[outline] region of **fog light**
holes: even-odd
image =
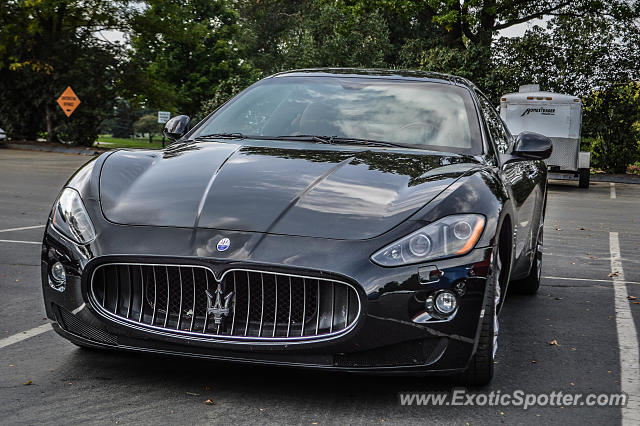
[[[66,278],[66,272],[64,266],[59,262],[57,262],[52,265],[50,272],[50,277],[49,282],[50,286],[56,290],[61,291],[65,290]]]
[[[425,302],[425,307],[427,314],[436,319],[447,319],[452,317],[455,313],[457,309],[457,299],[455,294],[448,290],[440,290],[428,296]]]
[[[457,306],[457,302],[456,297],[452,292],[446,290],[439,293],[435,298],[435,309],[440,313],[444,315],[450,315],[456,310]]]

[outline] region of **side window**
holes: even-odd
[[[506,153],[509,147],[510,137],[500,117],[493,106],[491,104],[482,94],[477,93],[480,103],[490,134],[498,152],[502,153]]]

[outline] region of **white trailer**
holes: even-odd
[[[579,187],[588,189],[590,174],[590,152],[579,152],[580,145],[582,112],[582,102],[578,97],[550,92],[540,91],[539,85],[526,85],[520,87],[519,93],[510,93],[502,96],[500,106],[500,114],[512,134],[516,135],[523,131],[530,131],[542,134],[550,138],[553,142],[553,152],[550,158],[546,161],[551,171],[572,173],[579,178]]]

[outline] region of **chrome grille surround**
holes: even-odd
[[[360,296],[353,285],[343,281],[318,277],[253,269],[233,268],[225,271],[219,279],[208,266],[191,264],[114,262],[99,264],[91,273],[88,288],[91,305],[102,315],[112,320],[132,327],[169,335],[199,339],[254,344],[289,344],[331,339],[344,335],[354,328],[362,311]],[[226,296],[233,290],[230,313],[218,325],[209,311],[216,307],[206,291],[213,295],[221,285]]]

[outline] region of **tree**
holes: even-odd
[[[291,1],[268,0],[259,2],[247,0],[239,2],[242,19],[243,36],[242,40],[247,46],[246,51],[251,55],[249,59],[254,65],[268,74],[288,69],[315,67],[388,67],[388,56],[391,49],[389,27],[383,14],[377,9],[364,11],[347,5],[346,2],[312,1],[295,2]]]
[[[147,7],[132,17],[131,24],[131,41],[132,49],[129,53],[130,63],[121,83],[128,98],[148,107],[182,113],[193,116],[198,113],[202,102],[212,97],[218,85],[234,76],[250,83],[255,80],[255,72],[241,59],[236,41],[237,31],[236,14],[224,0],[193,0],[186,2],[179,0],[146,0]]]
[[[113,84],[113,77],[117,71],[119,46],[100,41],[96,36],[97,31],[120,26],[121,19],[120,1],[94,0],[10,0],[0,4],[0,90],[5,98],[11,98],[13,102],[0,106],[0,119],[7,122],[7,127],[13,137],[33,138],[45,129],[49,142],[57,139],[75,143],[91,145],[94,141],[100,122],[109,114],[115,94]],[[68,85],[72,86],[82,103],[69,119],[56,105],[56,100]]]
[[[148,134],[149,139],[149,143],[153,143],[153,135],[159,133],[160,125],[157,121],[157,116],[152,114],[141,116],[134,124],[134,130],[136,134]]]
[[[625,173],[628,165],[640,160],[640,83],[633,83],[613,85],[601,90],[594,92],[584,100],[584,110],[583,135],[595,139],[592,148],[593,160],[596,166],[603,168],[606,172]]]
[[[116,101],[113,118],[109,119],[109,133],[115,138],[130,138],[134,132],[134,123],[136,119],[135,114],[130,105],[130,103],[123,99],[120,99]]]
[[[583,96],[616,82],[632,81],[640,79],[640,52],[636,47],[640,42],[640,32],[634,22],[629,20],[621,21],[608,16],[585,16],[583,17],[561,17],[550,20],[546,29],[535,27],[529,30],[520,38],[501,38],[495,43],[492,76],[493,87],[501,87],[505,91],[515,91],[519,85],[529,83],[538,83],[545,89],[557,92]]]
[[[446,40],[446,46],[451,48],[464,49],[471,45],[488,48],[492,43],[496,34],[500,31],[515,25],[546,17],[566,17],[609,16],[619,20],[625,20],[630,16],[638,16],[638,4],[624,0],[596,1],[586,0],[427,0],[427,7],[434,15],[434,22],[438,23],[447,33]]]

